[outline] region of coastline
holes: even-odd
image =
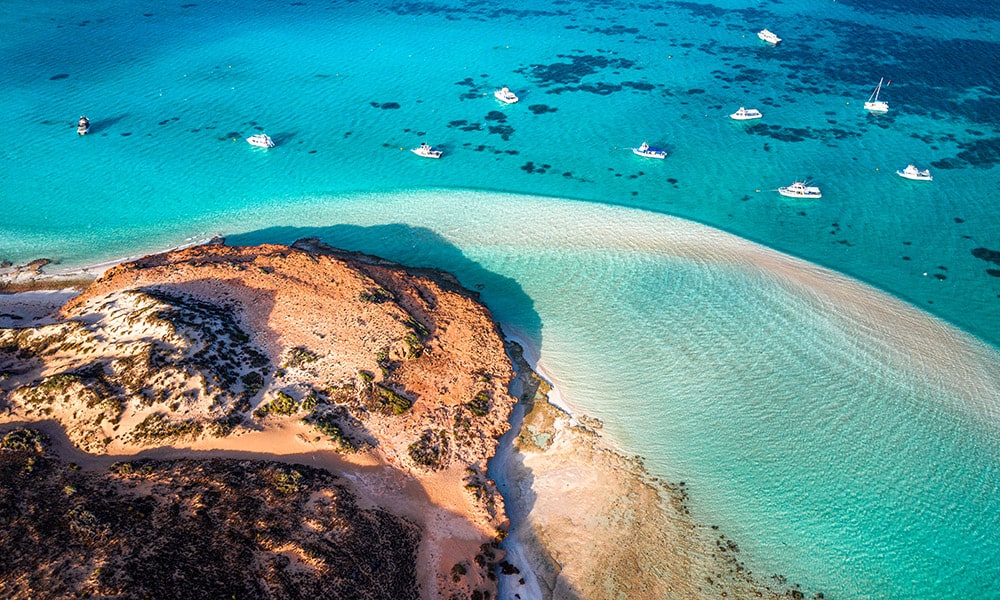
[[[541,375],[515,338],[507,337],[508,352],[515,365],[516,376],[510,390],[518,399],[508,432],[490,463],[491,474],[503,494],[511,527],[502,547],[508,552],[508,561],[523,568],[501,576],[499,591],[502,600],[534,598],[567,600],[622,597],[661,597],[806,598],[799,586],[774,573],[764,577],[749,571],[740,559],[738,540],[729,539],[719,528],[698,522],[688,510],[686,484],[668,482],[651,475],[640,458],[623,453],[601,431],[601,421],[574,414],[549,400],[564,397]],[[823,593],[811,593],[808,597],[823,598]]]

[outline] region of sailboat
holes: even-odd
[[[864,108],[869,111],[874,112],[887,113],[889,109],[887,102],[878,99],[884,78],[880,78],[879,84],[875,89],[867,102],[864,103]]]

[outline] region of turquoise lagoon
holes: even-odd
[[[833,598],[1000,597],[1000,371],[1000,283],[994,251],[1000,251],[999,11],[994,5],[845,1],[628,3],[622,2],[267,2],[13,2],[0,13],[0,97],[10,142],[0,152],[0,260],[54,259],[68,269],[223,235],[232,243],[289,242],[308,235],[410,264],[451,270],[480,294],[508,332],[524,340],[572,409],[603,418],[608,434],[626,451],[642,455],[655,474],[687,483],[696,517],[726,530],[757,574],[777,573]],[[806,177],[823,189],[822,201],[780,198],[774,188]],[[867,115],[860,106],[883,75],[889,115]],[[893,173],[910,162],[933,170],[933,183],[908,182]],[[670,152],[664,161],[642,160],[628,150],[645,140]],[[422,160],[407,151],[425,140],[446,151],[442,161]],[[759,107],[765,118],[748,124],[727,119],[739,105]],[[252,149],[242,139],[263,130],[277,142],[273,150]],[[491,93],[506,84],[523,98],[516,106],[499,105]],[[765,26],[785,39],[777,48],[759,43],[754,33]],[[91,117],[92,134],[74,135],[78,115]]]

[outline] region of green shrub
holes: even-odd
[[[268,403],[260,406],[254,412],[254,416],[261,418],[269,414],[288,416],[295,414],[299,409],[299,403],[294,400],[291,396],[282,391],[275,392],[275,398]]]
[[[425,337],[429,335],[428,329],[421,323],[411,316],[406,319],[404,323],[414,331],[418,336]]]
[[[196,422],[188,421],[173,422],[168,420],[162,413],[151,413],[131,431],[135,440],[139,442],[151,442],[167,440],[182,437],[190,437],[199,435],[202,431],[202,425]]]
[[[256,371],[250,371],[242,376],[241,379],[244,389],[250,397],[254,396],[263,388],[265,381],[263,375]]]
[[[318,415],[314,414],[303,421],[312,425],[320,433],[330,438],[332,442],[342,450],[347,451],[352,451],[356,450],[355,444],[344,433],[336,416],[329,413]]]
[[[16,451],[29,451],[39,453],[43,453],[46,445],[48,444],[48,437],[43,433],[37,430],[20,428],[11,431],[4,435],[0,440],[0,449]]]
[[[383,408],[390,410],[394,414],[403,414],[412,407],[413,402],[408,398],[382,385],[377,385],[377,391],[379,399]]]
[[[362,302],[379,304],[388,301],[394,300],[394,295],[389,291],[381,287],[379,287],[373,290],[365,290],[360,293],[360,299]]]
[[[309,363],[314,362],[320,358],[317,354],[301,346],[297,346],[292,348],[288,351],[284,361],[281,366],[284,368],[296,368],[301,367]]]
[[[480,417],[485,416],[490,411],[490,400],[488,394],[484,391],[477,393],[474,399],[466,404],[467,408],[471,411],[473,415]]]
[[[418,465],[436,469],[441,467],[448,448],[448,438],[445,432],[435,432],[431,430],[425,430],[419,439],[408,446],[408,454],[413,461]]]
[[[318,395],[315,390],[310,390],[308,394],[302,399],[301,406],[302,410],[307,411],[313,411],[321,401]]]

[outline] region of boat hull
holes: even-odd
[[[817,199],[822,198],[822,193],[803,193],[784,191],[782,189],[778,189],[779,194],[785,197],[801,199]]]
[[[928,175],[912,174],[901,171],[897,171],[897,175],[903,178],[916,181],[932,181],[934,176]]]
[[[635,155],[646,158],[665,159],[667,153],[663,152],[657,152],[641,151],[636,148],[633,148],[632,151]]]

